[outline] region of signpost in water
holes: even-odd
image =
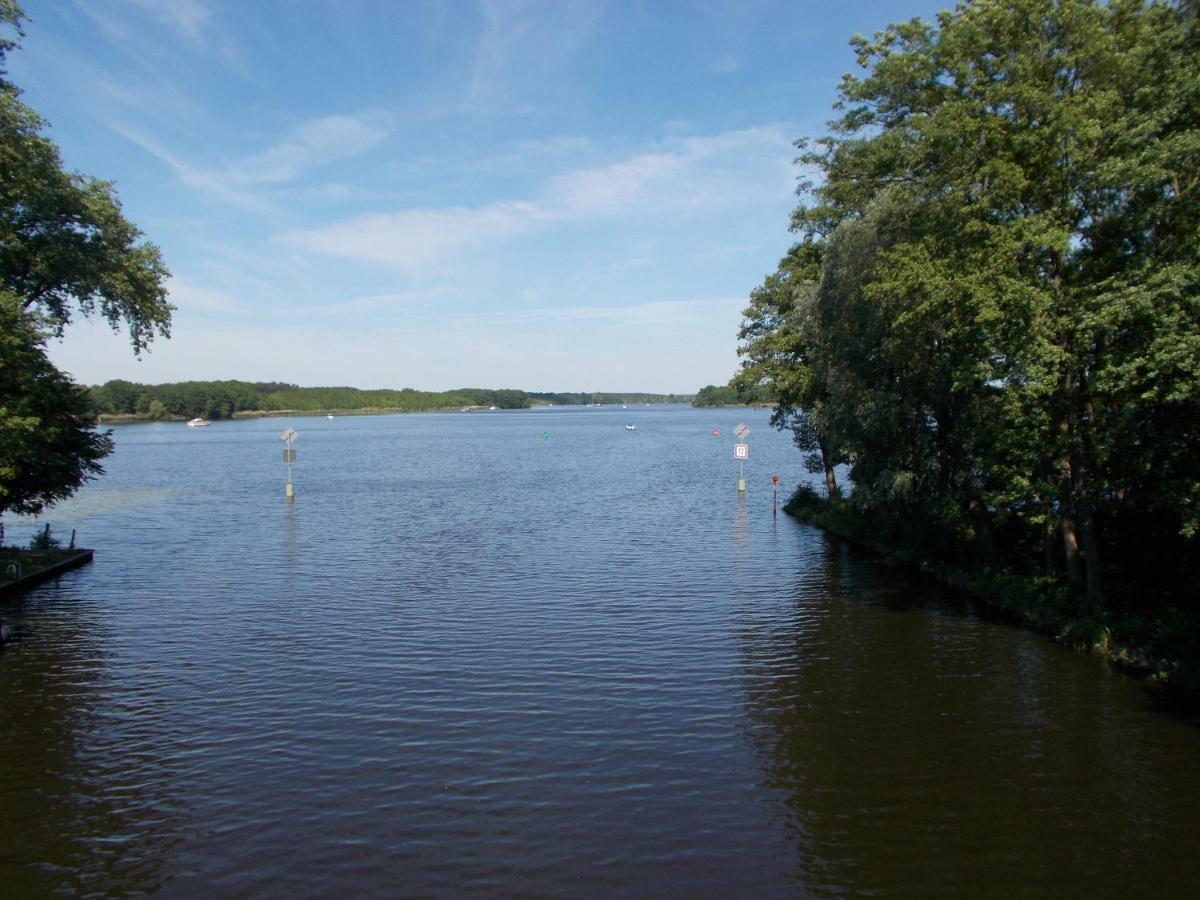
[[[743,441],[750,433],[750,429],[743,421],[734,426],[733,431],[739,442],[735,446],[735,458],[739,460],[739,473],[738,490],[739,494],[745,493],[746,488],[745,484],[744,463],[749,456],[749,446]]]
[[[287,481],[285,491],[285,497],[290,500],[294,499],[294,489],[292,477],[292,467],[296,460],[296,452],[291,445],[297,436],[297,432],[289,427],[281,434],[281,439],[286,443],[287,447],[283,452],[283,458],[288,467]]]

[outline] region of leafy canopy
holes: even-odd
[[[20,298],[25,309],[37,309],[59,337],[75,315],[101,314],[115,330],[127,326],[135,355],[145,350],[157,334],[168,338],[173,306],[168,302],[165,284],[169,275],[156,246],[144,240],[141,231],[124,217],[112,183],[65,170],[57,146],[42,134],[46,121],[20,100],[20,90],[5,77],[5,56],[17,45],[23,13],[13,0],[0,0],[0,288]],[[15,32],[15,37],[4,37],[4,26]]]

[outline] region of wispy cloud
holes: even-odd
[[[551,204],[564,215],[583,217],[637,212],[638,208],[653,203],[656,207],[664,201],[661,191],[671,185],[687,162],[684,156],[673,152],[640,155],[618,163],[598,168],[577,170],[551,180],[548,192]]]
[[[534,3],[527,0],[482,0],[480,7],[483,23],[475,50],[467,91],[468,100],[473,105],[495,111],[507,106],[506,112],[521,107],[516,96],[522,83],[543,83],[566,62],[574,58],[583,44],[592,36],[604,11],[604,4],[598,0],[563,0],[553,3]]]
[[[244,189],[240,189],[220,174],[191,165],[164,147],[154,138],[135,127],[116,122],[109,122],[109,127],[167,167],[181,183],[219,201],[243,210],[259,213],[271,213],[275,211],[273,204]]]
[[[209,5],[201,0],[126,0],[123,4],[97,3],[92,0],[75,0],[75,6],[94,23],[100,36],[111,45],[148,70],[158,71],[162,62],[176,62],[181,48],[193,54],[202,53],[209,64],[216,60],[240,70],[244,69],[244,62],[228,30],[221,28],[215,20]]]
[[[371,214],[357,217],[324,228],[292,231],[279,236],[282,242],[305,250],[356,259],[387,263],[403,270],[419,270],[481,244],[507,240],[538,227],[552,213],[533,203],[498,203],[482,207],[412,210],[391,214]]]
[[[364,114],[325,116],[301,123],[283,140],[257,153],[238,158],[220,166],[198,166],[186,161],[139,128],[117,121],[109,121],[109,127],[167,166],[181,183],[199,191],[218,201],[249,211],[266,214],[279,211],[276,204],[262,193],[263,189],[291,182],[325,165],[366,154],[386,138],[389,132],[378,115]],[[349,194],[349,189],[344,186],[330,185],[320,192],[325,196]],[[303,189],[312,192],[313,186],[307,186]]]
[[[240,184],[276,184],[289,181],[309,170],[335,161],[360,156],[370,151],[388,136],[388,130],[382,126],[380,117],[369,115],[331,115],[300,123],[287,138],[261,152],[233,162],[225,171],[229,179]]]
[[[467,207],[417,209],[362,215],[318,228],[294,229],[278,236],[281,243],[307,251],[387,264],[411,273],[425,271],[468,250],[495,247],[551,224],[580,223],[599,218],[710,215],[735,206],[775,198],[788,189],[793,151],[788,131],[778,125],[699,137],[672,139],[659,149],[604,166],[578,169],[548,179],[540,192],[530,199]]]
[[[185,281],[174,275],[168,281],[167,286],[170,302],[180,309],[185,309],[190,312],[216,313],[227,313],[239,309],[239,303],[230,293],[200,287]]]
[[[435,301],[447,293],[445,289],[434,288],[429,290],[375,294],[341,300],[326,304],[306,307],[301,312],[301,317],[319,317],[350,314],[361,315],[371,313],[387,314],[403,310],[408,311],[414,307]]]
[[[675,330],[687,323],[696,323],[739,313],[745,306],[745,298],[702,298],[696,299],[646,301],[630,305],[612,306],[593,305],[562,308],[545,308],[502,312],[489,315],[467,314],[458,318],[494,323],[496,319],[502,319],[513,325],[542,322],[603,322],[627,327],[668,326]]]
[[[190,42],[199,43],[205,35],[206,27],[211,19],[211,10],[199,0],[170,0],[166,2],[159,0],[131,0],[134,4],[157,20],[181,35]]]

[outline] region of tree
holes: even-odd
[[[108,433],[98,433],[92,426],[96,411],[88,390],[75,384],[49,362],[44,349],[46,337],[33,315],[24,310],[22,299],[0,291],[0,515],[9,511],[21,514],[38,514],[44,507],[69,496],[86,481],[104,472],[99,461],[113,449]]]
[[[168,276],[157,247],[142,240],[141,232],[122,215],[111,183],[64,171],[57,147],[41,133],[46,123],[19,99],[20,92],[5,76],[6,55],[17,46],[23,14],[14,0],[0,0],[0,447],[0,512],[36,513],[71,494],[85,481],[103,472],[99,462],[112,448],[111,438],[92,429],[95,411],[91,395],[50,363],[44,350],[47,333],[60,336],[75,314],[101,314],[116,331],[123,322],[128,329],[135,355],[145,350],[156,335],[168,336],[172,307],[167,300],[165,281]]]
[[[41,133],[47,125],[38,114],[19,100],[20,90],[4,77],[6,54],[18,44],[14,38],[0,39],[0,288],[21,298],[24,308],[41,312],[55,335],[60,336],[75,314],[101,314],[116,331],[124,323],[136,355],[145,350],[157,334],[168,338],[172,308],[164,285],[169,274],[155,245],[142,240],[142,233],[123,216],[112,183],[64,170],[58,148]],[[0,0],[0,27],[9,26],[19,35],[23,13],[13,0]]]
[[[774,272],[751,294],[749,307],[744,311],[740,329],[738,355],[744,358],[740,369],[730,383],[743,395],[769,396],[777,404],[771,420],[775,428],[792,430],[797,447],[806,453],[805,462],[807,471],[824,473],[827,496],[838,496],[840,492],[834,467],[844,460],[830,440],[824,391],[830,380],[821,374],[823,347],[816,310],[817,289],[822,269],[822,246],[809,240],[793,246]]]
[[[1196,552],[1200,504],[1200,349],[1200,39],[1196,4],[1126,0],[966,0],[931,24],[914,19],[853,42],[863,74],[844,78],[831,135],[801,149],[822,176],[794,212],[793,227],[821,255],[820,274],[793,286],[797,266],[787,259],[753,296],[743,324],[744,377],[764,380],[809,417],[802,436],[809,444],[820,433],[851,463],[855,503],[870,509],[874,521],[937,536],[938,546],[951,547],[972,536],[981,560],[995,552],[994,534],[1008,533],[1011,555],[1044,538],[1049,570],[1061,571],[1096,605],[1105,601],[1105,578],[1128,567],[1128,537]]]

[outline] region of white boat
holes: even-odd
[[[329,420],[331,420],[335,417],[331,414],[327,414],[326,418]]]
[[[187,426],[192,428],[199,427],[203,427],[211,425],[211,422],[201,417],[197,417],[187,422]]]
[[[632,423],[628,423],[623,426],[627,430],[632,431],[636,430],[636,425]]]

